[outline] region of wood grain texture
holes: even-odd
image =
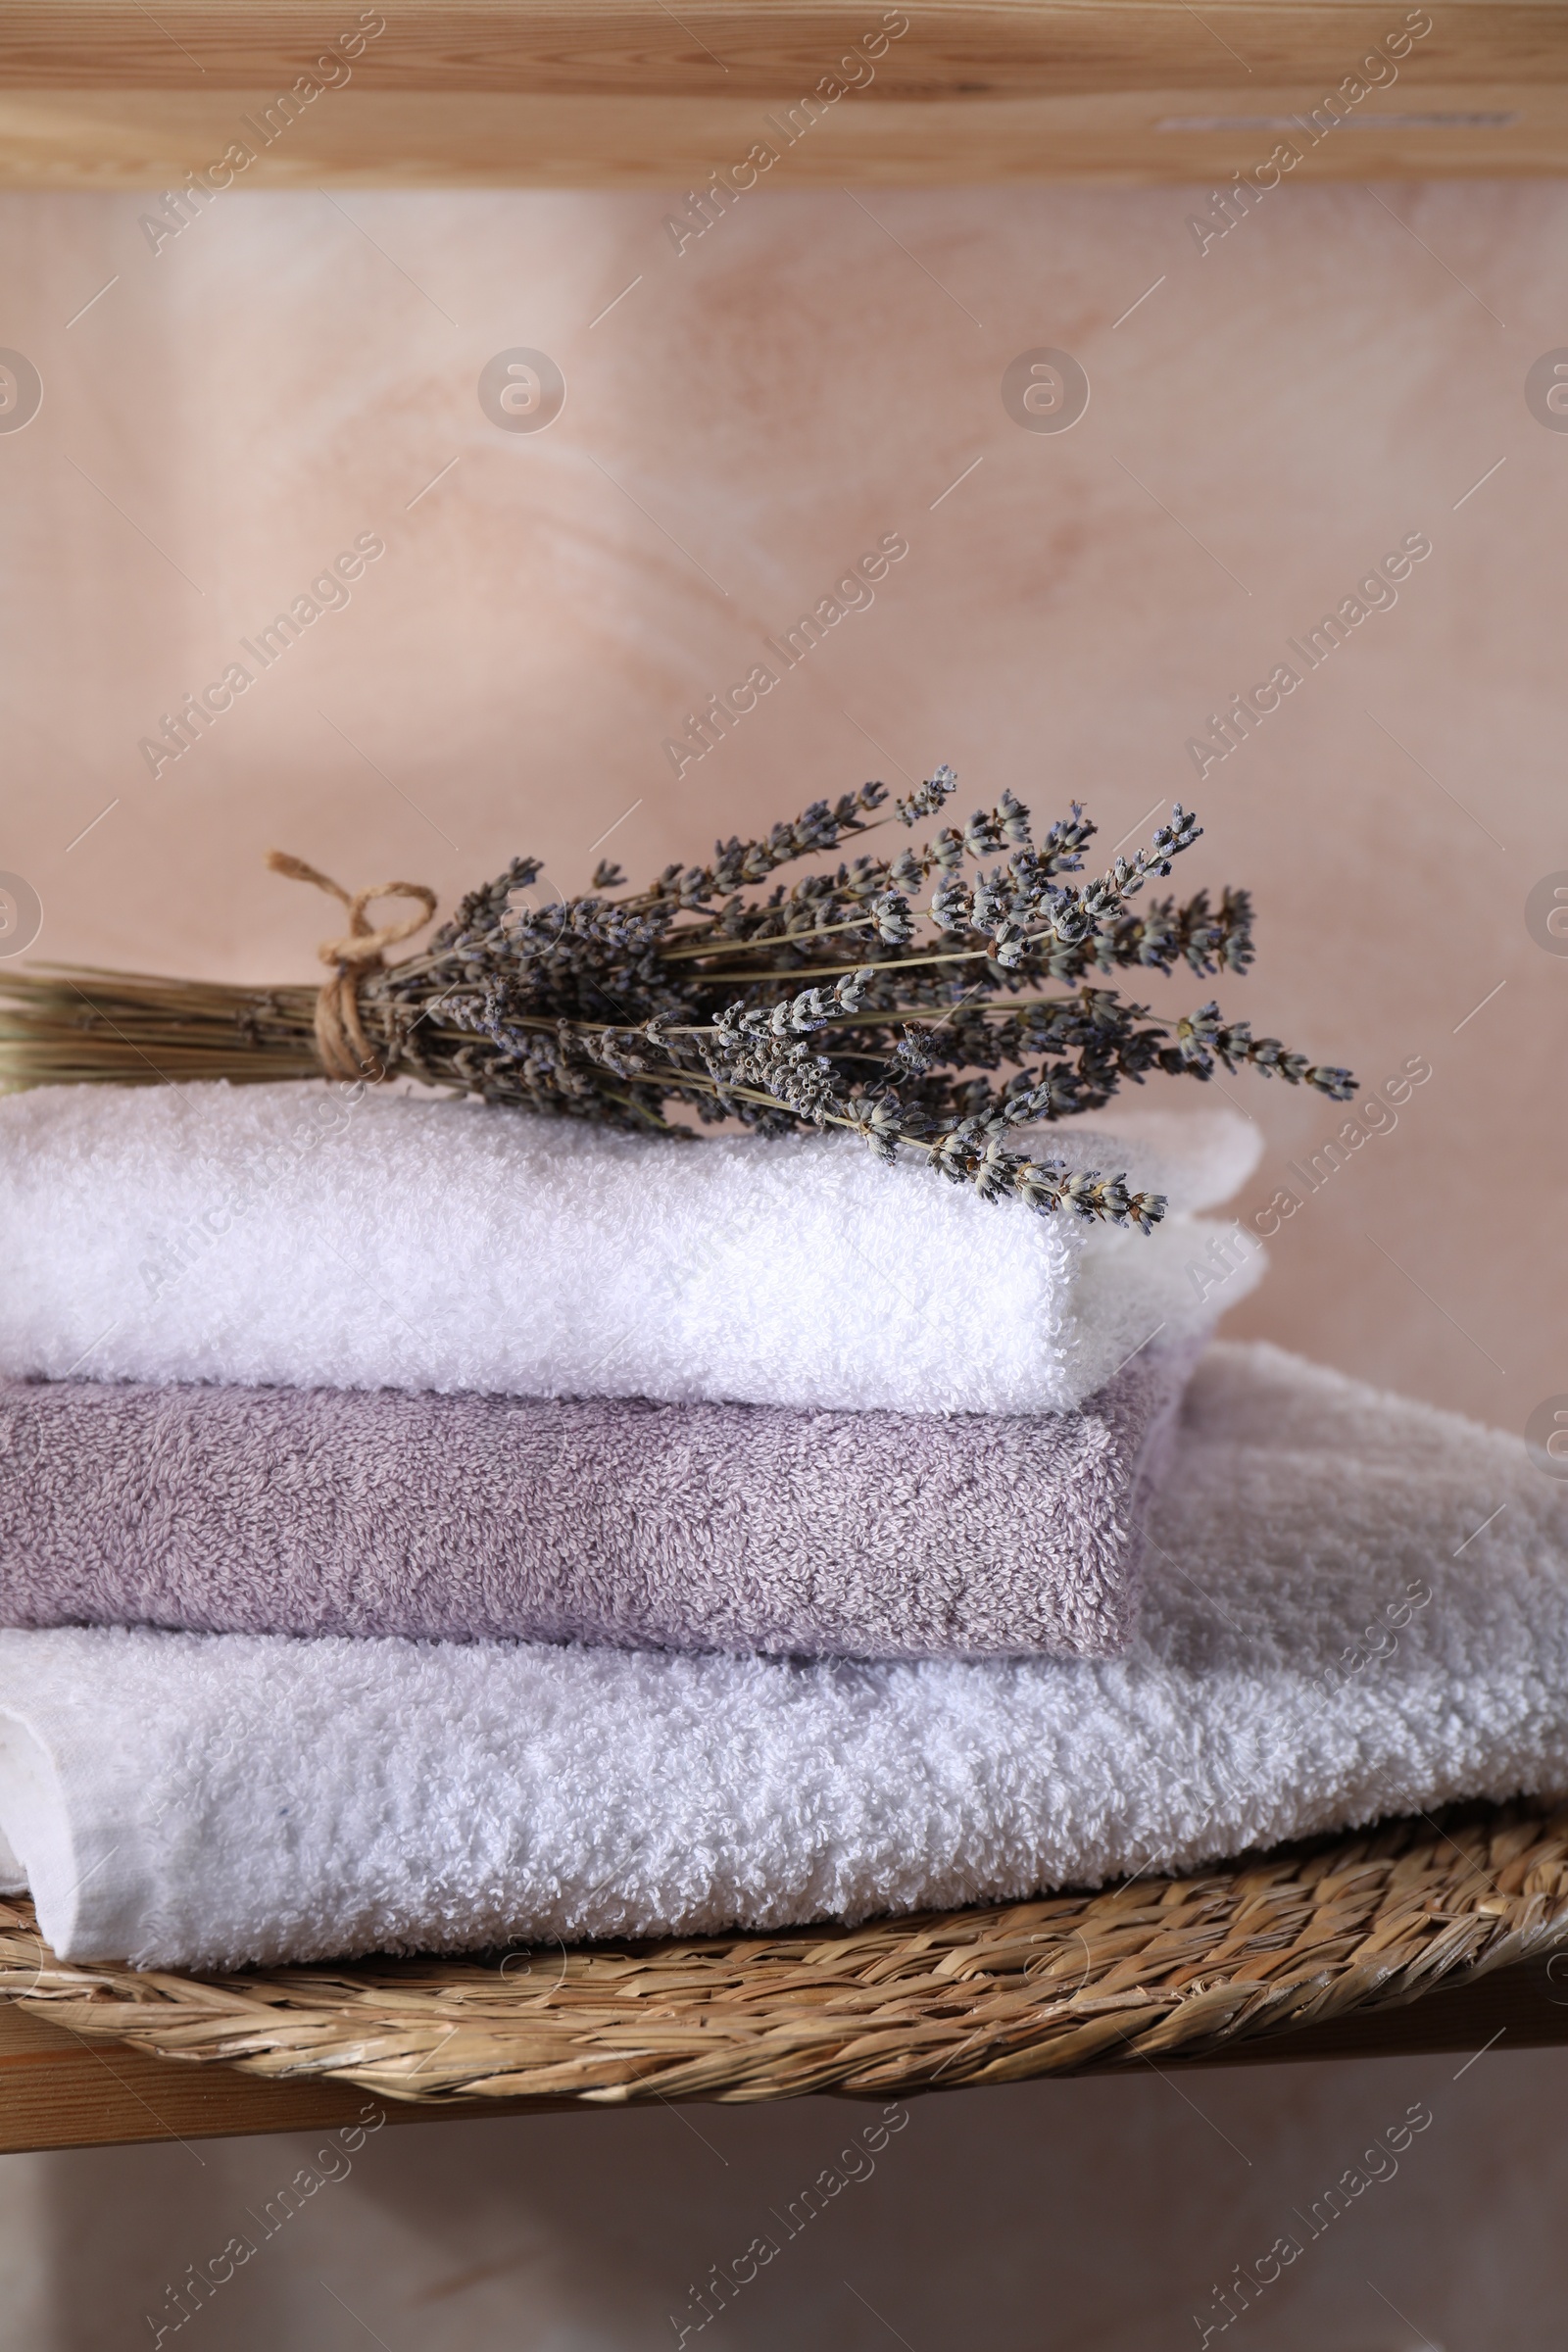
[[[482,6],[450,0],[366,10],[194,0],[149,12],[131,0],[66,0],[66,5],[0,7],[0,187],[156,188],[210,167],[237,137],[258,147],[244,185],[667,186],[741,162],[780,109],[801,108],[858,50],[848,89],[784,152],[769,183],[949,184],[1032,179],[1140,183],[1225,177],[1267,157],[1276,137],[1257,119],[1307,113],[1409,21],[1427,25],[1347,127],[1302,155],[1302,179],[1529,173],[1568,171],[1568,14],[1552,0],[1470,0],[1426,11],[1357,0],[1246,0],[1198,11],[1173,0],[1024,0],[976,6],[698,5],[673,13],[653,0]],[[298,84],[316,93],[270,143],[244,132]],[[1200,133],[1160,127],[1171,117],[1243,117],[1239,126]],[[1425,122],[1401,129],[1387,118],[1413,114]]]
[[[766,129],[767,110],[755,101],[434,94],[410,98],[347,89],[293,124],[232,183],[246,188],[506,186],[688,189],[740,163]],[[843,105],[785,152],[762,185],[779,187],[948,185],[1049,181],[1120,185],[1217,184],[1267,161],[1281,132],[1258,123],[1316,106],[1322,89],[1273,85],[1249,91],[1245,115],[1232,92],[1214,87],[1065,99],[1026,97]],[[165,191],[215,163],[270,103],[267,90],[106,94],[89,90],[36,89],[0,94],[0,190]],[[1390,128],[1386,120],[1345,127],[1305,151],[1292,181],[1489,177],[1568,172],[1568,86],[1548,83],[1476,91],[1454,83],[1423,91],[1419,115],[1502,116],[1504,121]],[[1161,122],[1190,117],[1231,119],[1228,128],[1161,129]]]
[[[1199,13],[1175,0],[1013,0],[1013,5],[953,5],[950,0],[738,8],[730,0],[668,11],[653,0],[574,0],[574,5],[424,0],[414,6],[246,6],[243,0],[198,0],[146,11],[130,0],[59,0],[0,10],[0,85],[16,88],[257,88],[309,73],[319,55],[369,27],[351,64],[354,82],[375,90],[783,98],[809,88],[849,49],[889,28],[866,94],[933,97],[1005,92],[1070,95],[1116,89],[1337,80],[1412,15],[1401,0],[1318,0],[1315,5],[1225,0]],[[1563,76],[1564,14],[1553,0],[1442,0],[1400,65],[1400,81],[1517,81]]]

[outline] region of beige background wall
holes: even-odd
[[[1181,884],[1247,882],[1259,898],[1261,961],[1225,1004],[1374,1083],[1416,1054],[1434,1075],[1280,1235],[1272,1277],[1234,1324],[1513,1428],[1568,1380],[1559,1188],[1565,963],[1526,934],[1528,890],[1567,862],[1560,687],[1568,443],[1526,410],[1526,368],[1568,338],[1560,286],[1568,190],[1477,186],[1281,191],[1200,258],[1186,194],[757,195],[677,257],[654,198],[226,196],[154,254],[133,200],[10,199],[0,211],[0,337],[42,372],[43,409],[0,446],[8,539],[0,867],[28,877],[46,907],[40,954],[177,971],[307,979],[324,910],[260,867],[275,842],[355,882],[407,873],[454,894],[530,848],[566,891],[584,887],[602,834],[633,874],[879,774],[895,785],[950,759],[971,805],[1009,785],[1047,817],[1083,796],[1110,845],[1179,795],[1209,828]],[[1186,2093],[1156,2081],[976,2095],[921,2109],[906,2159],[723,2344],[1023,2342],[1119,2352],[1193,2342],[1189,2299],[1270,2241],[1276,2207],[1311,2198],[1411,2096],[1446,2102],[1415,2167],[1246,2336],[1254,2352],[1524,2351],[1560,2307],[1560,2067],[1499,2050],[1452,2086],[1453,2063],[1202,2079]],[[389,2136],[224,2325],[234,2345],[364,2341],[316,2281],[324,2277],[387,2342],[595,2348],[663,2342],[671,2301],[838,2132],[837,2108],[769,2116],[575,2120]],[[202,2255],[231,2201],[288,2177],[277,2144],[4,2162],[7,2276],[51,2352],[130,2341],[153,2286]],[[725,743],[675,780],[661,743],[886,531],[911,552]],[[1200,785],[1185,741],[1411,531],[1433,544],[1400,592]],[[364,531],[387,552],[179,762],[151,777],[136,744]],[[1089,412],[1061,435],[1020,430],[999,397],[1004,368],[1036,346],[1065,347],[1090,374]],[[475,396],[484,363],[515,346],[544,349],[567,379],[564,413],[539,435],[499,430]],[[1245,1078],[1232,1086],[1268,1137],[1254,1206],[1338,1124],[1330,1105]],[[1203,1000],[1205,982],[1150,985],[1174,1011]]]

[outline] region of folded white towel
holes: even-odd
[[[9,1256],[0,1298],[0,1374],[96,1378],[726,1400],[848,1409],[1016,1412],[1071,1409],[1157,1332],[1167,1346],[1201,1337],[1261,1271],[1255,1252],[1222,1288],[1193,1277],[1212,1229],[1181,1216],[1147,1235],[984,1201],[908,1159],[887,1168],[852,1138],[722,1136],[684,1146],[495,1107],[316,1085],[45,1089],[0,1102],[0,1219]],[[1206,1203],[1242,1180],[1256,1155],[1255,1131],[1232,1112],[1158,1117],[1130,1147],[1068,1127],[1040,1139],[1071,1159]]]
[[[1568,1494],[1533,1468],[1520,1442],[1256,1347],[1213,1348],[1189,1391],[1182,1454],[1155,1511],[1144,1627],[1131,1653],[1111,1663],[849,1666],[548,1647],[82,1630],[0,1635],[0,1823],[32,1886],[47,1937],[64,1956],[183,1965],[308,1959],[373,1949],[463,1948],[525,1938],[755,1928],[1026,1895],[1047,1886],[1189,1866],[1260,1844],[1470,1795],[1502,1797],[1568,1787]]]

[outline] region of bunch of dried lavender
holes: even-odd
[[[719,843],[710,865],[667,868],[648,889],[627,892],[618,867],[602,862],[588,897],[538,905],[539,861],[525,858],[466,899],[423,952],[359,980],[357,1012],[384,1069],[524,1107],[687,1137],[676,1108],[777,1136],[806,1126],[846,1128],[890,1160],[902,1147],[986,1197],[1150,1228],[1164,1202],[1099,1172],[1079,1174],[1016,1149],[1022,1128],[1097,1109],[1152,1070],[1195,1077],[1250,1066],[1347,1100],[1356,1081],[1223,1019],[1213,1002],[1168,1026],[1098,980],[1116,968],[1245,972],[1253,956],[1249,894],[1137,900],[1200,834],[1179,804],[1146,848],[1082,886],[1071,882],[1095,830],[1077,804],[1036,843],[1028,810],[1012,796],[884,859],[863,856],[756,895],[779,869],[891,822],[910,830],[942,812],[957,783],[946,766],[889,810],[882,783],[811,808],[762,840]],[[312,1072],[312,991],[243,990],[99,975],[0,980],[0,1061],[16,1084],[83,1077],[294,1076]]]

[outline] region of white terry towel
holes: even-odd
[[[1257,1845],[1463,1797],[1554,1791],[1568,1786],[1568,1494],[1532,1466],[1521,1443],[1254,1345],[1212,1349],[1189,1391],[1184,1446],[1155,1511],[1144,1627],[1117,1662],[848,1666],[555,1647],[81,1630],[0,1634],[0,1825],[32,1887],[47,1939],[67,1958],[213,1966],[543,1938],[756,1928],[997,1899],[1146,1870],[1179,1870]]]
[[[1201,1337],[1259,1275],[1261,1253],[1237,1251],[1237,1272],[1216,1289],[1212,1264],[1195,1281],[1216,1230],[1182,1213],[1150,1236],[983,1200],[907,1158],[888,1168],[853,1138],[718,1136],[684,1145],[498,1107],[303,1083],[234,1088],[222,1083],[132,1089],[88,1086],[42,1090],[0,1102],[0,1220],[9,1258],[0,1296],[0,1374],[65,1377],[719,1400],[831,1408],[1014,1413],[1074,1408],[1156,1333],[1166,1347]],[[1147,1115],[1127,1145],[1070,1126],[1038,1136],[1040,1147],[1170,1194],[1176,1210],[1212,1204],[1242,1182],[1257,1156],[1256,1130],[1232,1112]]]

